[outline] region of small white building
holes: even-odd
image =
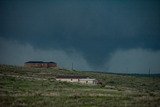
[[[85,76],[57,76],[56,79],[57,81],[61,81],[72,82],[77,83],[88,84],[92,85],[97,84],[97,80],[96,79],[92,79]]]

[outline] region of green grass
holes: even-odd
[[[14,66],[0,65],[0,107],[33,107],[37,106],[44,107],[84,107],[107,107],[105,106],[114,107],[136,107],[134,106],[141,107],[158,107],[160,104],[160,77],[149,77],[129,76],[125,75],[107,74],[87,72],[78,71],[74,71],[54,69],[27,68]],[[89,85],[84,85],[76,83],[59,82],[53,78],[57,75],[77,75],[88,76],[94,78],[101,81],[103,85],[95,85],[97,86]],[[31,78],[25,78],[27,77],[33,77]]]
[[[8,96],[2,97],[0,98],[1,102],[0,103],[3,107],[6,106],[24,106],[28,107],[28,106],[32,107],[36,106],[45,107],[43,106],[50,107],[87,107],[94,107],[92,106],[99,107],[107,106],[114,107],[118,107],[131,106],[136,107],[134,106],[143,107],[148,107],[152,106],[154,107],[159,106],[159,103],[158,103],[160,99],[158,98],[142,98],[127,96],[118,96],[120,97],[114,96],[79,96],[75,95],[71,96],[46,96],[38,95],[39,94],[32,96],[17,96],[19,97],[12,96]]]

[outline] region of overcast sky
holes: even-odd
[[[64,68],[70,69],[73,62],[74,68],[78,70],[86,70],[103,71],[123,73],[148,73],[148,69],[150,68],[152,73],[160,73],[160,5],[160,1],[156,0],[1,0],[0,3],[0,63],[4,64],[23,65],[25,61],[33,60],[54,61],[58,63],[58,65]]]

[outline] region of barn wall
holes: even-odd
[[[51,63],[24,63],[26,64],[23,66],[28,67],[43,68],[47,68],[52,67],[57,67],[57,64]]]
[[[48,63],[48,67],[57,67],[57,64]]]
[[[79,79],[72,79],[68,78],[70,79],[66,78],[68,79],[64,78],[59,78],[55,80],[61,81],[72,82],[79,82]]]
[[[96,84],[96,80],[94,79],[78,79],[64,78],[58,78],[55,80],[60,81],[73,82],[75,82],[85,84]]]
[[[80,79],[79,82],[85,84],[96,84],[96,80],[94,79]]]

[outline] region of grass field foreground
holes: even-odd
[[[45,68],[29,68],[13,66],[4,65],[0,65],[0,106],[5,107],[33,107],[37,106],[44,107],[87,107],[130,107],[158,107],[160,104],[160,77],[155,77],[124,75],[96,73],[91,72],[73,71],[55,68],[43,69]],[[73,83],[62,82],[56,81],[54,77],[58,75],[77,75],[88,76],[92,78],[95,78],[103,83],[100,85],[85,85]]]

